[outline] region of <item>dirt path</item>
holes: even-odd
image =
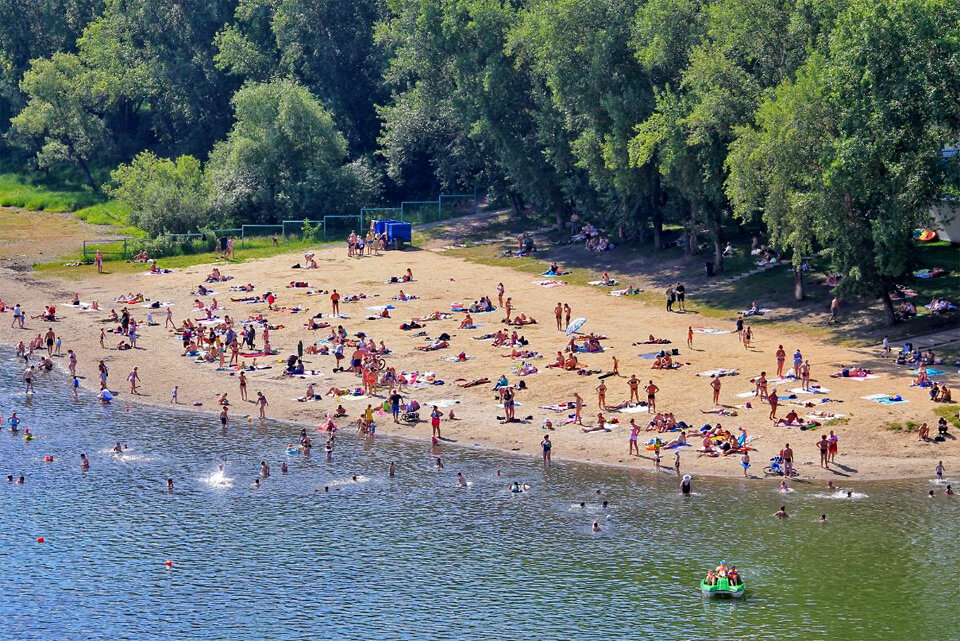
[[[116,229],[107,226],[91,225],[77,219],[70,213],[55,213],[7,207],[1,207],[0,212],[0,265],[19,271],[27,270],[35,263],[52,261],[68,255],[75,254],[81,249],[83,241],[117,236]]]

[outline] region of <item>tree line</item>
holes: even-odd
[[[561,225],[575,212],[629,240],[664,245],[664,224],[680,224],[688,252],[698,251],[705,231],[717,268],[721,268],[725,225],[762,222],[772,245],[795,259],[823,250],[844,277],[840,292],[878,296],[892,309],[888,294],[917,261],[910,231],[925,223],[932,202],[959,189],[957,157],[945,161],[942,150],[960,143],[960,2],[949,0],[307,0],[0,0],[0,118],[4,155],[36,170],[73,166],[93,189],[104,189],[132,207],[136,224],[152,232],[191,230],[210,221],[263,222],[348,210],[383,199],[483,188],[519,210],[529,206],[551,213]]]

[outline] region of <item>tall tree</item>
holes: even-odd
[[[801,249],[810,246],[812,236],[844,276],[836,291],[842,295],[871,295],[881,298],[891,325],[896,319],[890,293],[915,269],[917,252],[911,231],[928,220],[930,207],[946,184],[945,172],[957,169],[942,162],[941,147],[960,138],[957,126],[960,109],[954,81],[960,69],[960,6],[949,0],[856,0],[840,15],[829,39],[828,56],[812,56],[802,68],[795,83],[786,79],[759,109],[756,126],[742,129],[729,159],[730,177],[728,189],[740,216],[760,211],[774,236]]]
[[[211,154],[206,173],[214,211],[226,218],[274,223],[286,218],[300,219],[321,213],[337,212],[339,208],[357,202],[374,202],[379,195],[368,191],[378,187],[375,178],[365,175],[366,167],[358,163],[344,164],[347,154],[347,142],[335,125],[331,113],[305,88],[289,79],[245,86],[233,98],[235,124],[225,140],[218,143]]]
[[[231,23],[224,27],[217,36],[218,53],[216,59],[219,66],[243,77],[263,81],[277,75],[295,79],[328,104],[355,154],[375,151],[379,124],[375,106],[389,99],[381,79],[387,63],[386,52],[375,43],[374,28],[385,13],[383,0],[241,0]]]
[[[90,72],[75,54],[56,53],[49,59],[35,59],[20,84],[20,88],[28,98],[26,105],[11,121],[12,127],[9,136],[14,142],[26,148],[36,151],[36,159],[42,168],[61,162],[73,163],[80,168],[91,188],[98,191],[99,186],[93,175],[92,164],[97,155],[104,155],[109,142],[107,126],[102,115],[112,98],[98,86]]]

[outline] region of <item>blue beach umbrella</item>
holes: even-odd
[[[587,321],[587,318],[581,317],[573,320],[569,325],[566,330],[566,334],[571,335],[576,332],[584,326]]]

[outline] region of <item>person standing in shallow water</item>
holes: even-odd
[[[551,464],[551,457],[552,443],[550,439],[549,435],[545,435],[541,443],[542,450],[543,464],[545,467],[549,467]]]

